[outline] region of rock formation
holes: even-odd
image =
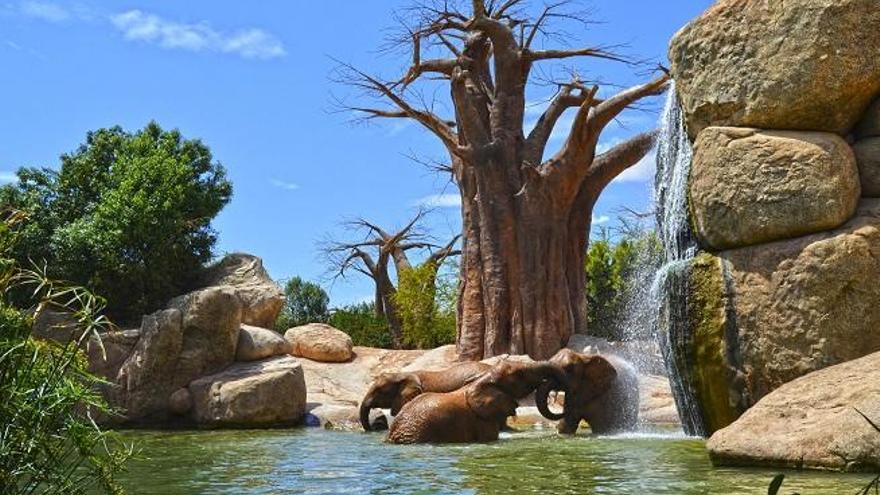
[[[786,468],[812,468],[857,471],[880,468],[880,434],[859,412],[876,424],[880,424],[880,353],[874,353],[861,358],[814,372],[783,385],[763,398],[733,424],[716,432],[707,443],[710,457],[715,465],[756,465]]]
[[[353,355],[353,344],[351,338],[345,333],[329,325],[321,323],[312,323],[287,330],[284,337],[289,343],[291,347],[290,351],[292,355],[323,362],[344,362],[350,360]]]
[[[283,290],[273,281],[263,266],[261,259],[255,256],[243,253],[233,253],[226,256],[214,265],[208,268],[205,278],[204,286],[230,286],[243,306],[242,323],[259,327],[268,328],[272,327],[283,306],[285,299]]]
[[[671,70],[694,151],[688,187],[690,222],[702,252],[675,274],[677,291],[676,330],[670,335],[672,367],[681,372],[680,402],[696,403],[701,431],[709,434],[730,424],[767,394],[802,375],[880,350],[880,287],[880,201],[871,198],[880,194],[880,59],[870,55],[880,50],[880,12],[874,0],[721,0],[676,34],[670,45]]]

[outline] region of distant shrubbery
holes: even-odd
[[[345,306],[333,310],[330,315],[328,323],[332,326],[347,333],[352,339],[354,345],[381,348],[390,348],[392,343],[387,321],[377,316],[375,310],[374,303],[365,302]]]
[[[329,317],[328,305],[329,298],[326,292],[317,284],[304,280],[299,277],[293,277],[286,283],[285,288],[286,302],[276,321],[275,329],[282,332],[292,327],[313,323],[325,323]]]
[[[74,153],[62,155],[60,169],[20,168],[18,183],[0,188],[0,205],[27,212],[28,219],[21,232],[21,241],[12,254],[22,266],[35,262],[47,266],[51,278],[69,280],[108,297],[108,313],[116,320],[133,319],[162,305],[171,297],[190,289],[200,275],[201,267],[211,258],[216,236],[209,223],[231,198],[232,188],[221,165],[212,161],[211,151],[198,140],[185,140],[177,130],[165,131],[153,122],[138,132],[128,133],[117,127],[89,132],[84,144]]]
[[[100,492],[117,494],[123,491],[112,479],[130,453],[113,433],[103,432],[92,419],[92,415],[110,414],[109,407],[95,390],[99,380],[87,372],[88,363],[80,349],[81,343],[106,327],[106,321],[100,315],[102,301],[81,288],[58,285],[47,278],[43,272],[21,269],[9,255],[16,237],[12,226],[20,216],[5,210],[0,219],[0,398],[0,493],[6,495],[43,494],[74,495]],[[67,344],[35,340],[31,337],[32,311],[47,304],[72,314],[78,323],[74,338]],[[8,296],[12,288],[20,288],[30,295],[27,306],[12,304]]]
[[[402,322],[404,347],[411,348],[427,349],[455,342],[456,324],[455,306],[457,298],[456,292],[457,286],[444,277],[438,277],[438,264],[427,262],[404,271],[399,276],[398,287],[394,297]]]
[[[625,319],[622,314],[636,298],[648,296],[639,292],[652,282],[642,278],[651,277],[661,261],[662,245],[654,232],[635,230],[624,234],[615,240],[606,233],[591,241],[586,259],[586,286],[588,310],[588,334],[613,340],[621,340],[626,338]]]

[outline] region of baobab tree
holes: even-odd
[[[606,47],[547,49],[536,47],[536,39],[553,39],[549,26],[554,21],[575,19],[578,15],[566,12],[568,2],[556,3],[533,13],[526,0],[474,0],[463,2],[426,0],[399,14],[406,33],[398,41],[407,43],[413,59],[402,77],[388,80],[342,63],[339,78],[384,102],[376,107],[345,105],[366,118],[412,119],[440,139],[449,156],[449,168],[461,194],[462,236],[461,282],[459,298],[457,348],[461,359],[480,359],[504,353],[525,354],[545,359],[565,345],[572,332],[587,330],[584,264],[593,207],[601,191],[620,173],[637,163],[654,146],[654,133],[641,133],[600,154],[596,150],[602,130],[625,109],[645,97],[662,93],[667,87],[667,74],[601,99],[598,84],[588,84],[575,75],[557,83],[557,90],[528,134],[524,131],[527,87],[536,64],[584,57],[626,61]],[[447,86],[452,116],[440,116],[417,85],[439,82]],[[545,156],[551,134],[569,108],[575,115],[563,146],[550,156]]]
[[[461,251],[454,248],[460,237],[455,235],[446,245],[437,245],[418,225],[427,212],[421,210],[405,226],[394,232],[390,232],[374,223],[361,218],[344,224],[347,230],[360,239],[353,241],[328,240],[322,248],[334,277],[345,277],[351,270],[371,278],[375,285],[374,308],[377,316],[384,319],[388,322],[393,348],[403,347],[403,326],[395,297],[397,289],[389,268],[393,264],[396,276],[413,267],[407,253],[413,250],[426,250],[428,254],[422,263],[441,264],[447,257],[459,255]]]

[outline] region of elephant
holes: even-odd
[[[497,440],[503,423],[508,416],[515,415],[519,400],[525,397],[546,381],[553,390],[566,390],[568,382],[566,375],[560,367],[545,361],[525,363],[504,360],[498,363],[477,380],[453,392],[439,393],[432,392],[421,394],[403,407],[392,424],[386,440],[392,443],[455,443],[488,442]]]
[[[366,432],[375,429],[371,425],[369,415],[372,408],[390,408],[392,415],[396,415],[405,404],[424,392],[450,392],[458,389],[473,381],[491,369],[491,365],[479,362],[464,362],[440,371],[423,371],[388,373],[383,373],[376,378],[362,400],[359,411],[360,422]]]
[[[622,358],[612,355],[596,355],[579,353],[569,349],[561,349],[549,361],[565,370],[569,383],[569,389],[566,395],[562,414],[552,413],[547,406],[547,396],[551,389],[549,384],[543,384],[536,392],[536,404],[543,415],[551,419],[558,419],[557,429],[560,434],[575,434],[582,419],[588,422],[593,434],[607,434],[634,429],[637,423],[639,406],[639,389],[637,372],[631,364]]]

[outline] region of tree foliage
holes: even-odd
[[[110,408],[96,391],[99,379],[87,372],[87,360],[80,349],[88,338],[98,338],[98,331],[107,329],[108,323],[101,315],[103,301],[80,288],[57,284],[46,277],[44,272],[20,269],[9,255],[15,236],[11,228],[13,216],[6,212],[0,224],[0,398],[0,493],[11,495],[38,493],[51,494],[123,493],[114,480],[114,475],[131,453],[114,434],[102,431],[93,420],[93,414],[110,414]],[[62,309],[76,318],[78,330],[73,339],[65,344],[36,340],[31,337],[32,312],[48,305]],[[29,307],[15,307],[10,303],[9,290],[21,286],[32,296]]]
[[[69,280],[109,297],[107,312],[116,319],[126,320],[159,307],[169,298],[191,288],[199,276],[202,265],[211,258],[216,236],[209,223],[231,199],[232,189],[223,167],[214,161],[209,148],[199,141],[184,139],[178,130],[164,131],[157,123],[150,123],[143,129],[131,134],[117,127],[89,132],[85,142],[74,153],[62,155],[59,170],[30,168],[19,169],[19,183],[0,188],[0,204],[28,212],[29,220],[23,228],[21,241],[13,254],[18,263],[44,263],[53,278]]]
[[[661,249],[659,240],[654,232],[638,231],[631,231],[614,240],[605,231],[599,238],[592,240],[585,260],[586,280],[586,293],[588,308],[588,334],[613,340],[622,340],[626,338],[625,319],[623,313],[636,298],[645,296],[640,289],[651,282],[643,277],[650,277],[659,266]]]
[[[383,317],[377,315],[373,303],[365,302],[349,305],[334,309],[330,314],[328,324],[348,334],[356,346],[363,346],[388,349],[392,347],[392,341],[387,322]]]
[[[405,269],[399,274],[398,287],[394,297],[401,316],[404,347],[426,349],[448,344],[454,343],[456,330],[455,309],[454,303],[450,308],[448,301],[449,290],[438,290],[438,275],[439,265],[436,261],[430,260],[419,265]],[[440,299],[445,295],[447,299]]]
[[[329,296],[318,284],[304,280],[299,277],[293,277],[285,284],[285,304],[275,324],[276,330],[283,331],[289,328],[310,323],[321,323],[326,322],[329,316],[328,306],[329,302]]]

